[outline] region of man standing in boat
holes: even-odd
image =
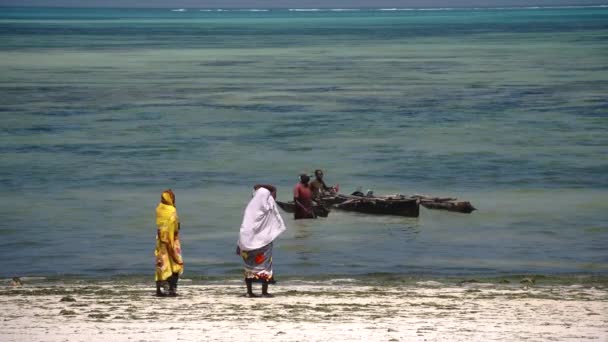
[[[323,179],[324,174],[320,168],[315,171],[315,180],[310,183],[310,187],[312,194],[314,200],[318,202],[324,195],[329,194],[334,194],[338,192],[338,186],[334,187],[328,187],[325,183]]]
[[[295,206],[294,211],[294,219],[300,219],[315,218],[315,215],[313,211],[312,194],[309,184],[310,177],[305,174],[300,174],[300,182],[297,183],[294,188],[294,202]]]

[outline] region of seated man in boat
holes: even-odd
[[[316,218],[313,210],[312,194],[309,183],[310,177],[305,174],[300,174],[300,182],[297,183],[294,188],[294,219],[299,219]]]
[[[326,195],[332,195],[338,193],[338,186],[332,187],[328,187],[325,183],[323,179],[324,174],[320,168],[315,171],[315,180],[310,183],[310,187],[314,200],[318,201],[322,197]]]

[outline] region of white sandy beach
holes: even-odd
[[[302,283],[294,282],[273,287],[275,298],[243,298],[244,287],[240,285],[181,285],[179,298],[157,298],[152,296],[154,288],[134,285],[45,285],[16,288],[5,287],[0,290],[2,328],[0,332],[0,342],[22,341],[254,341],[268,340],[293,341],[553,341],[608,340],[608,289],[576,286],[549,286],[545,287],[501,286],[489,284],[440,285],[432,281],[408,286],[384,286],[380,287]]]

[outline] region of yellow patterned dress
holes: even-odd
[[[179,237],[179,221],[172,194],[164,192],[162,196],[162,200],[156,208],[156,221],[158,229],[156,246],[155,250],[156,264],[155,281],[165,281],[175,273],[182,275],[183,269],[183,260],[181,254],[181,247]],[[168,250],[171,249],[173,253]]]

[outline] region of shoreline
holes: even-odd
[[[357,284],[302,284],[287,282],[270,288],[275,298],[246,298],[243,283],[195,285],[184,282],[180,284],[178,298],[155,298],[153,284],[102,284],[26,285],[22,287],[0,287],[0,302],[4,310],[0,315],[4,328],[0,333],[0,341],[15,341],[160,341],[175,340],[186,341],[217,340],[221,341],[273,339],[284,341],[316,341],[339,340],[421,341],[556,340],[604,340],[608,338],[608,288],[578,285],[554,285],[469,283],[446,285],[430,280],[411,285],[374,286]],[[259,286],[254,285],[254,292],[259,293]]]
[[[530,283],[539,286],[565,286],[578,285],[590,287],[608,288],[608,273],[603,272],[571,273],[499,273],[490,273],[437,274],[429,273],[382,273],[297,275],[281,274],[276,279],[279,285],[353,285],[386,286],[416,286],[428,282],[433,282],[443,286],[458,286],[469,283],[476,283],[493,284],[497,286],[524,286]],[[84,284],[97,285],[113,284],[145,286],[154,282],[154,276],[149,273],[136,273],[132,274],[116,274],[107,276],[78,274],[60,274],[18,275],[25,284],[33,286],[67,286],[72,285],[79,286]],[[242,283],[242,269],[232,274],[217,275],[211,274],[207,275],[197,274],[191,271],[181,277],[179,283],[187,285],[233,285]],[[4,286],[8,286],[13,277],[5,276],[0,278],[0,289]]]

